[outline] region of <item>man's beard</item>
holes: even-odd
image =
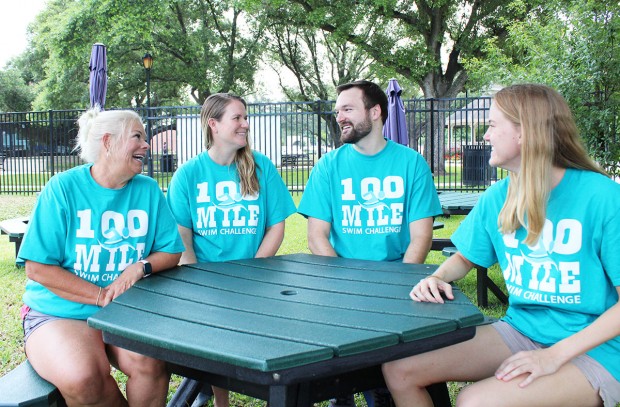
[[[358,124],[354,125],[350,122],[343,123],[343,125],[351,125],[352,127],[348,134],[342,133],[340,139],[342,143],[352,144],[356,143],[368,135],[369,135],[372,129],[372,123],[369,117],[366,117],[366,119]],[[342,124],[341,127],[342,130]]]

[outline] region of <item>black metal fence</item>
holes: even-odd
[[[488,166],[490,147],[484,144],[483,136],[486,130],[490,100],[487,96],[473,98],[404,100],[410,145],[424,156],[433,172],[438,190],[460,190],[475,191],[482,190],[505,174]],[[82,163],[74,150],[74,141],[77,134],[76,122],[82,110],[51,110],[46,112],[0,113],[0,132],[2,139],[0,150],[0,193],[29,194],[39,192],[52,175]],[[316,102],[250,103],[248,109],[252,147],[268,156],[278,168],[285,183],[292,192],[302,192],[311,169],[320,157],[337,146],[340,134],[333,111],[334,101],[314,101]],[[165,191],[177,166],[204,150],[200,122],[200,106],[171,106],[136,110],[142,115],[151,145],[150,156],[144,168],[144,173],[156,179]]]

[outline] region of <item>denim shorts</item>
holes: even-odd
[[[62,318],[41,313],[32,309],[26,305],[24,305],[21,310],[22,325],[24,332],[24,344],[29,337],[36,329],[45,324],[52,321],[62,319]]]
[[[571,363],[579,369],[589,382],[593,388],[597,391],[603,402],[605,407],[615,407],[620,400],[620,382],[615,379],[599,362],[584,353],[571,360]],[[504,321],[498,321],[492,325],[500,335],[513,354],[522,351],[529,351],[544,348],[542,345],[529,339]]]

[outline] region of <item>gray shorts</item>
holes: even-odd
[[[599,362],[587,355],[583,354],[571,360],[571,363],[575,365],[583,374],[595,390],[597,390],[603,402],[605,407],[615,407],[620,400],[620,382],[615,379]],[[499,321],[492,324],[511,351],[514,354],[520,351],[526,351],[540,349],[544,347],[540,344],[531,340],[503,321]]]
[[[24,344],[29,337],[36,329],[49,322],[62,319],[62,318],[41,313],[37,311],[33,310],[26,306],[22,308],[23,312],[22,317],[22,322],[24,333]]]

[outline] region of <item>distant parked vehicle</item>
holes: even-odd
[[[20,138],[17,134],[7,133],[6,131],[2,131],[2,147],[1,149],[4,156],[23,156],[27,155],[28,145],[28,140]]]

